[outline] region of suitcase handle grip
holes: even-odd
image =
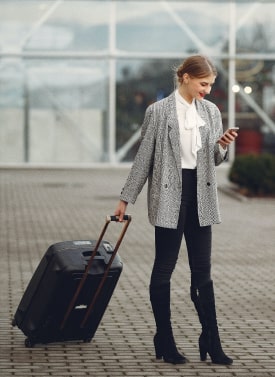
[[[107,216],[107,222],[108,220],[110,221],[114,221],[118,222],[119,220],[119,216],[111,215],[109,216]],[[130,218],[132,217],[129,215],[124,215],[123,220],[124,221],[129,221],[129,217]]]
[[[98,239],[94,249],[89,260],[82,278],[80,281],[75,293],[69,305],[61,324],[60,329],[62,330],[66,324],[67,320],[73,309],[80,293],[88,276],[92,263],[97,253],[97,251],[103,238],[108,226],[111,221],[118,221],[119,217],[117,216],[107,216],[104,226]],[[84,318],[81,324],[83,328],[94,306],[96,300],[102,288],[104,283],[108,276],[108,273],[110,269],[117,252],[126,232],[129,225],[132,219],[130,215],[124,215],[124,219],[125,219],[123,227],[114,249],[111,257],[106,267],[106,270],[92,301],[89,306],[87,310]]]

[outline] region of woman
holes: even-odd
[[[187,361],[186,357],[177,351],[171,324],[170,301],[170,282],[177,260],[182,238],[185,237],[191,274],[191,297],[202,326],[202,332],[199,338],[199,348],[201,360],[206,360],[208,352],[213,363],[228,365],[234,361],[222,351],[217,324],[213,283],[211,277],[211,224],[220,223],[220,215],[218,205],[215,166],[225,160],[227,153],[227,147],[237,136],[236,131],[229,130],[223,133],[221,115],[216,105],[204,99],[205,95],[209,94],[218,72],[209,59],[203,56],[195,55],[188,58],[176,69],[177,89],[166,98],[154,103],[147,108],[141,134],[141,143],[129,175],[121,194],[119,203],[115,213],[122,222],[129,201],[133,205],[148,178],[148,214],[150,223],[155,227],[155,259],[150,282],[150,299],[157,329],[154,338],[154,344],[157,358],[173,364],[182,364]]]

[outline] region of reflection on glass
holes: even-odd
[[[274,2],[256,2],[253,1],[237,4],[236,40],[237,53],[250,53],[254,52],[269,53],[275,51],[275,43],[274,39],[275,27],[275,7]]]
[[[24,134],[20,141],[20,156],[18,156],[17,143],[1,147],[1,153],[5,154],[5,150],[9,147],[9,156],[14,147],[14,160],[19,160],[25,156],[26,162],[45,163],[63,162],[61,163],[94,162],[106,160],[106,145],[105,137],[108,135],[106,117],[108,110],[108,99],[106,89],[107,73],[106,62],[97,60],[88,64],[80,64],[80,62],[52,62],[31,60],[27,62],[12,80],[3,89],[0,93],[0,114],[3,134],[10,135],[10,139],[17,140],[19,134]],[[21,106],[20,122],[12,117],[17,106]],[[6,97],[9,91],[11,96]],[[22,152],[27,147],[28,151]]]
[[[108,1],[82,1],[78,0],[72,1],[19,1],[1,1],[0,22],[0,45],[6,49],[33,51],[42,51],[49,50],[62,51],[69,50],[80,51],[78,50],[107,51],[109,40],[108,34],[109,30],[110,7]]]
[[[223,49],[228,37],[228,18],[229,14],[227,2],[197,2],[194,8],[194,2],[163,1],[159,2],[151,1],[142,2],[122,1],[117,1],[117,46],[119,50],[128,51],[139,51],[156,52],[195,53],[202,50],[207,50],[218,53]]]

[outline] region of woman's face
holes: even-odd
[[[202,78],[198,78],[192,77],[187,74],[183,74],[183,80],[180,91],[184,98],[190,103],[191,103],[194,98],[200,100],[202,100],[205,96],[211,92],[212,86],[214,83],[216,78],[217,77],[212,74],[206,77]]]

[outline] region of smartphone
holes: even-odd
[[[230,132],[235,131],[236,133],[239,129],[239,127],[231,127],[233,128],[229,128],[228,131]]]

